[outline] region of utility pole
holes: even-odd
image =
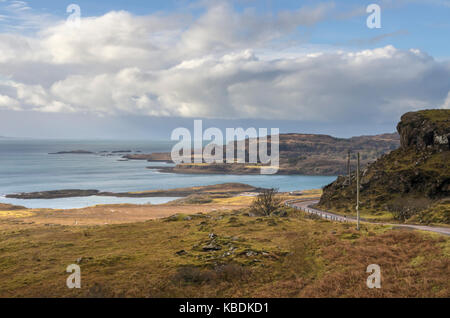
[[[351,184],[351,179],[350,164],[350,157],[351,153],[349,149],[348,151],[348,155],[347,166],[348,182],[349,187]]]
[[[357,214],[357,230],[361,229],[360,228],[360,221],[359,208],[360,184],[359,176],[360,170],[360,154],[358,151],[357,156],[357,170],[356,170],[357,196],[356,210]]]

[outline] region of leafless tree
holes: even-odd
[[[279,190],[275,189],[265,189],[259,194],[251,206],[251,211],[257,215],[261,215],[268,216],[270,215],[281,207],[281,199],[277,195]]]

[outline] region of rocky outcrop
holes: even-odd
[[[428,111],[414,112],[410,112],[403,115],[400,122],[397,126],[397,129],[400,135],[401,147],[405,149],[411,148],[415,148],[421,151],[432,148],[436,149],[449,150],[450,128],[450,120],[448,114],[449,110],[426,110]]]
[[[426,110],[403,115],[397,128],[400,135],[401,147],[381,157],[361,172],[361,209],[375,214],[381,211],[390,211],[394,213],[398,211],[410,211],[402,216],[405,220],[424,210],[436,203],[450,197],[450,151],[448,142],[450,131],[450,110]],[[341,176],[333,183],[325,187],[319,206],[325,209],[340,211],[353,211],[356,204],[356,178],[354,172],[350,178],[350,183],[347,176]],[[445,216],[443,219],[449,220],[450,216]]]

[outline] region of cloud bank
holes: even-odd
[[[136,16],[124,11],[114,11],[98,17],[83,18],[78,29],[62,21],[43,26],[34,35],[22,35],[15,33],[0,33],[0,109],[95,114],[100,116],[123,115],[171,116],[231,119],[236,118],[291,119],[318,121],[345,121],[348,117],[375,118],[382,120],[410,110],[432,107],[448,108],[450,104],[450,63],[438,61],[420,50],[401,50],[391,46],[359,51],[319,51],[307,54],[299,52],[295,57],[279,57],[270,54],[277,45],[299,29],[307,28],[327,18],[334,5],[329,3],[282,12],[276,15],[262,15],[249,10],[238,12],[225,3],[215,3],[199,16],[177,14],[163,15]]]

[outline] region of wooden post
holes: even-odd
[[[350,187],[351,183],[351,178],[350,163],[350,155],[351,153],[349,149],[348,154],[347,168],[348,180],[348,184]]]
[[[357,230],[361,229],[360,228],[360,221],[359,208],[360,184],[359,176],[360,172],[360,154],[358,151],[357,156],[357,168],[356,172],[357,196],[356,208],[357,216]]]

